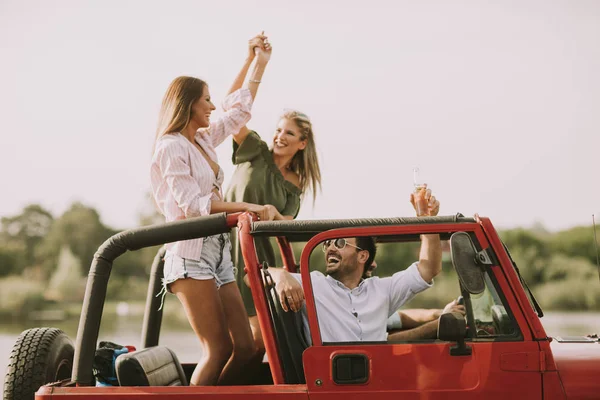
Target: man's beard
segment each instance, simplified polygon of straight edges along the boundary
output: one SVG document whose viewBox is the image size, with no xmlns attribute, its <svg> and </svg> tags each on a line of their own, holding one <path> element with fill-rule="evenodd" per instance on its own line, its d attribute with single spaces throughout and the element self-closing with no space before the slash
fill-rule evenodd
<svg viewBox="0 0 600 400">
<path fill-rule="evenodd" d="M 331 277 L 339 281 L 340 281 L 347 276 L 353 275 L 358 267 L 358 262 L 357 257 L 353 257 L 353 259 L 347 260 L 341 260 L 338 267 L 335 270 L 328 273 Z"/>
</svg>

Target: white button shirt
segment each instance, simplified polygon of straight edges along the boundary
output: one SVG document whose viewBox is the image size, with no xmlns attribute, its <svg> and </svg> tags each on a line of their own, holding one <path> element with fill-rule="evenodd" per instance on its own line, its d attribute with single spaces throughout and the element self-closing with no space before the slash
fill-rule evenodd
<svg viewBox="0 0 600 400">
<path fill-rule="evenodd" d="M 362 280 L 356 288 L 350 289 L 337 280 L 318 271 L 311 272 L 311 279 L 321 337 L 323 342 L 386 341 L 387 337 L 386 327 L 388 317 L 418 293 L 434 285 L 424 281 L 419 272 L 416 261 L 407 269 L 385 278 L 373 277 Z M 306 307 L 302 309 L 306 338 L 310 340 Z M 302 282 L 300 274 L 292 274 L 301 284 Z"/>
</svg>

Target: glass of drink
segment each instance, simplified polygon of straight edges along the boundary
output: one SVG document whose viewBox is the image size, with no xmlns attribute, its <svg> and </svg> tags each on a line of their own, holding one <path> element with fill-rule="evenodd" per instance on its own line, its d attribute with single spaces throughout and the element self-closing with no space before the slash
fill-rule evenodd
<svg viewBox="0 0 600 400">
<path fill-rule="evenodd" d="M 427 202 L 425 198 L 425 193 L 427 188 L 427 184 L 425 183 L 420 175 L 420 171 L 418 167 L 414 167 L 413 170 L 414 197 L 417 216 L 424 216 L 428 215 L 428 207 Z"/>
</svg>

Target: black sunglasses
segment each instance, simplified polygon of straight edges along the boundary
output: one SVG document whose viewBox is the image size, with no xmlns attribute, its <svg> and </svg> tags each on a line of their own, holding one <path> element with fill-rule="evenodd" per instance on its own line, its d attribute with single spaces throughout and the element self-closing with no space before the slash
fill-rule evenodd
<svg viewBox="0 0 600 400">
<path fill-rule="evenodd" d="M 344 248 L 345 248 L 346 245 L 353 247 L 359 250 L 365 250 L 348 242 L 346 239 L 342 238 L 337 238 L 339 239 L 328 240 L 324 241 L 322 249 L 325 254 L 332 243 L 333 243 L 334 247 L 340 250 Z"/>
</svg>

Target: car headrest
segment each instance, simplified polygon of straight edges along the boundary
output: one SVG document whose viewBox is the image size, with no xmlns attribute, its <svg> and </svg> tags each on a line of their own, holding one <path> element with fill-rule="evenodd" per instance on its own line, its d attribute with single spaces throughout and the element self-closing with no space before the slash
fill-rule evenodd
<svg viewBox="0 0 600 400">
<path fill-rule="evenodd" d="M 166 347 L 162 346 L 156 346 L 129 353 L 120 355 L 116 360 L 115 369 L 120 386 L 187 386 L 188 383 L 182 367 L 174 353 Z"/>
</svg>

